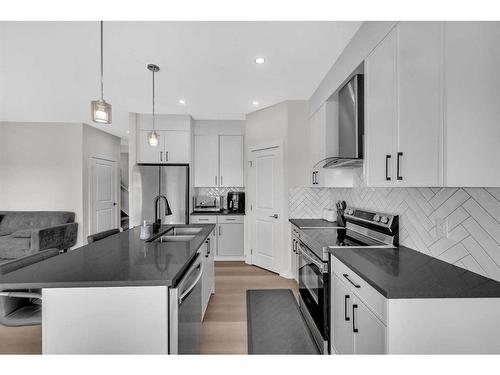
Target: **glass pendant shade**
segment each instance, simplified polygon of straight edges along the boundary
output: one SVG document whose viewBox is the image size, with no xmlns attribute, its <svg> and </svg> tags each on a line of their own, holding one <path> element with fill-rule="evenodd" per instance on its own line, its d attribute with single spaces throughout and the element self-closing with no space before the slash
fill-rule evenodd
<svg viewBox="0 0 500 375">
<path fill-rule="evenodd" d="M 110 124 L 112 123 L 112 105 L 106 102 L 105 100 L 100 99 L 98 100 L 93 100 L 91 103 L 91 109 L 92 121 L 99 123 Z"/>
<path fill-rule="evenodd" d="M 149 133 L 148 134 L 148 141 L 150 146 L 157 147 L 159 143 L 159 141 L 160 135 L 154 130 Z"/>
</svg>

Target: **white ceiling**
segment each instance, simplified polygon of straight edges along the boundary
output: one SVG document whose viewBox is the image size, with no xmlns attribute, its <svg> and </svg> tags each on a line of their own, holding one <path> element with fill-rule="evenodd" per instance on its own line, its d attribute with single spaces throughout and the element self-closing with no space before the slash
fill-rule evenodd
<svg viewBox="0 0 500 375">
<path fill-rule="evenodd" d="M 359 27 L 361 22 L 104 22 L 104 98 L 113 105 L 113 124 L 95 126 L 127 139 L 128 112 L 151 112 L 151 74 L 146 68 L 147 63 L 157 63 L 161 68 L 156 81 L 156 113 L 190 114 L 196 119 L 243 119 L 246 113 L 289 99 L 308 99 Z M 8 121 L 65 122 L 83 122 L 94 125 L 90 120 L 90 101 L 99 97 L 99 22 L 0 22 L 0 120 Z M 253 61 L 258 56 L 264 56 L 267 62 L 260 66 Z M 177 103 L 182 98 L 187 102 L 184 106 Z M 259 102 L 258 108 L 251 105 L 254 100 Z"/>
</svg>

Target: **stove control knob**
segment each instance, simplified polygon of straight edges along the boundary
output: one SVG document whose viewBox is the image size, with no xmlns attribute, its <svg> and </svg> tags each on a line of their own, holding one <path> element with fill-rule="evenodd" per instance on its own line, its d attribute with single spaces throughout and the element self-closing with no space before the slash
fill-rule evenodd
<svg viewBox="0 0 500 375">
<path fill-rule="evenodd" d="M 381 220 L 380 218 L 381 223 L 386 224 L 390 221 L 389 220 L 387 217 L 383 216 L 382 218 L 381 216 Z"/>
<path fill-rule="evenodd" d="M 373 219 L 375 222 L 380 222 L 380 218 L 381 219 L 379 215 L 375 215 Z"/>
</svg>

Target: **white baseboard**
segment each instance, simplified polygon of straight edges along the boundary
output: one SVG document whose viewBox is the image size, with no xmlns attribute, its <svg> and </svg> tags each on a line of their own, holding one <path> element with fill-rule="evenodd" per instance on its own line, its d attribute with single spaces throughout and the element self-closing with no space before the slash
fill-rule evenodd
<svg viewBox="0 0 500 375">
<path fill-rule="evenodd" d="M 219 256 L 215 256 L 214 259 L 214 261 L 245 261 L 245 256 L 231 256 L 225 257 Z"/>
</svg>

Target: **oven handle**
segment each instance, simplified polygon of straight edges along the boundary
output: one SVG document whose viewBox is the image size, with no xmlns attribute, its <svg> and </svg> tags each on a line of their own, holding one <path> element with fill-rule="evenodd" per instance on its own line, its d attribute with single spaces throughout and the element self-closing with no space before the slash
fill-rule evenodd
<svg viewBox="0 0 500 375">
<path fill-rule="evenodd" d="M 317 266 L 323 273 L 325 272 L 323 263 L 318 261 L 308 254 L 304 249 L 301 243 L 299 242 L 297 242 L 297 244 L 299 248 L 299 255 L 300 255 L 307 259 Z"/>
</svg>

